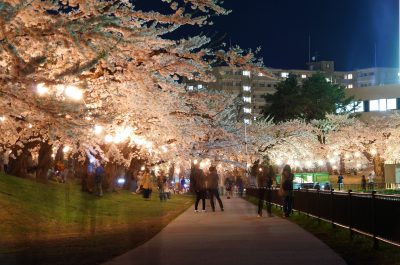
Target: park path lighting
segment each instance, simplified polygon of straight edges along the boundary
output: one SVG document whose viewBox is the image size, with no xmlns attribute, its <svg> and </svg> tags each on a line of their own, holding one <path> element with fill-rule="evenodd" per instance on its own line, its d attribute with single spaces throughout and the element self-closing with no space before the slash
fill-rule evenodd
<svg viewBox="0 0 400 265">
<path fill-rule="evenodd" d="M 46 87 L 44 83 L 41 83 L 36 86 L 36 91 L 39 95 L 40 96 L 44 96 L 44 95 L 49 93 L 49 89 Z"/>
<path fill-rule="evenodd" d="M 110 143 L 114 140 L 113 136 L 108 134 L 108 135 L 105 136 L 105 141 L 106 143 Z"/>
<path fill-rule="evenodd" d="M 83 97 L 83 91 L 76 87 L 71 85 L 67 85 L 69 86 L 66 86 L 64 92 L 67 97 L 73 100 L 78 101 L 82 99 Z"/>
<path fill-rule="evenodd" d="M 100 135 L 103 131 L 103 127 L 99 125 L 95 125 L 94 129 L 94 133 L 97 135 Z"/>
<path fill-rule="evenodd" d="M 63 152 L 66 153 L 67 153 L 72 149 L 68 146 L 64 146 L 63 148 Z"/>
</svg>

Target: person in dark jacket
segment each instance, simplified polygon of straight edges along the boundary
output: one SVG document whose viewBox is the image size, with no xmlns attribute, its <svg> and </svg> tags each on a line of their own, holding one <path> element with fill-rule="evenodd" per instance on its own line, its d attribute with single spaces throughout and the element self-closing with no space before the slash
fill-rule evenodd
<svg viewBox="0 0 400 265">
<path fill-rule="evenodd" d="M 202 201 L 202 212 L 205 212 L 205 205 L 206 189 L 205 178 L 204 174 L 202 170 L 196 166 L 192 170 L 193 185 L 193 189 L 196 195 L 195 210 L 195 212 L 198 212 L 198 205 L 201 199 Z"/>
<path fill-rule="evenodd" d="M 294 175 L 291 171 L 291 167 L 289 165 L 285 165 L 283 169 L 281 177 L 280 190 L 280 194 L 283 198 L 283 207 L 284 217 L 289 217 L 292 211 L 293 193 L 293 183 Z"/>
<path fill-rule="evenodd" d="M 219 204 L 221 211 L 224 211 L 223 203 L 222 202 L 219 194 L 218 187 L 219 182 L 219 178 L 216 167 L 215 166 L 211 166 L 209 169 L 208 180 L 208 186 L 210 198 L 211 207 L 213 212 L 215 211 L 214 197 L 214 195 Z"/>
<path fill-rule="evenodd" d="M 266 194 L 267 212 L 269 217 L 272 217 L 272 194 L 273 184 L 275 177 L 275 173 L 274 169 L 272 165 L 269 165 L 268 170 L 266 177 Z"/>
<path fill-rule="evenodd" d="M 263 167 L 259 167 L 257 173 L 256 180 L 257 178 L 258 196 L 258 217 L 262 217 L 263 211 L 263 205 L 265 197 L 266 188 L 267 184 L 266 181 L 267 181 L 265 172 Z"/>
<path fill-rule="evenodd" d="M 101 197 L 102 195 L 103 197 L 102 183 L 104 176 L 105 171 L 104 170 L 103 166 L 99 163 L 97 167 L 96 166 L 95 175 L 95 181 L 96 195 Z"/>
</svg>

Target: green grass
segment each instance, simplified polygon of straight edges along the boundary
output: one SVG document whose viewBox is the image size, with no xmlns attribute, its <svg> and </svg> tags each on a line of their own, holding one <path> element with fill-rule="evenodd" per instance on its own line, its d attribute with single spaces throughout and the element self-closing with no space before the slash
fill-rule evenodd
<svg viewBox="0 0 400 265">
<path fill-rule="evenodd" d="M 80 186 L 72 183 L 64 184 L 50 183 L 46 185 L 32 181 L 11 176 L 0 174 L 0 264 L 97 264 L 127 251 L 141 244 L 151 238 L 171 221 L 190 206 L 193 200 L 191 196 L 174 196 L 164 204 L 159 201 L 156 192 L 148 202 L 140 196 L 123 190 L 117 192 L 107 193 L 101 198 L 80 191 Z"/>
<path fill-rule="evenodd" d="M 315 218 L 296 212 L 288 218 L 291 222 L 295 223 L 314 235 L 326 244 L 342 257 L 348 265 L 400 265 L 400 248 L 381 242 L 379 242 L 379 249 L 373 249 L 373 241 L 371 238 L 364 236 L 355 234 L 352 240 L 350 237 L 350 231 L 346 229 L 337 226 L 333 228 L 331 224 L 323 221 L 319 221 Z M 282 216 L 282 212 L 279 207 L 273 207 L 273 214 L 277 216 Z M 255 204 L 258 204 L 258 199 L 251 197 L 246 197 L 249 201 Z"/>
</svg>

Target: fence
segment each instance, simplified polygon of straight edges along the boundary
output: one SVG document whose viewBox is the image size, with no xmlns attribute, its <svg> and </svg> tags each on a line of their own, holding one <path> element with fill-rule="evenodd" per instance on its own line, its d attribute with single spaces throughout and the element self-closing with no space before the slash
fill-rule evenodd
<svg viewBox="0 0 400 265">
<path fill-rule="evenodd" d="M 363 234 L 374 238 L 374 246 L 377 246 L 378 240 L 387 242 L 400 247 L 400 196 L 388 195 L 379 195 L 374 192 L 368 193 L 343 192 L 329 191 L 307 190 L 294 190 L 294 202 L 293 206 L 295 210 L 309 214 L 317 218 L 325 220 L 330 222 L 334 225 L 339 225 L 349 229 L 352 237 L 354 232 Z M 279 194 L 277 189 L 272 189 L 272 203 L 278 205 L 282 205 L 282 198 Z M 258 189 L 254 188 L 247 188 L 246 194 L 254 197 L 258 197 Z"/>
</svg>

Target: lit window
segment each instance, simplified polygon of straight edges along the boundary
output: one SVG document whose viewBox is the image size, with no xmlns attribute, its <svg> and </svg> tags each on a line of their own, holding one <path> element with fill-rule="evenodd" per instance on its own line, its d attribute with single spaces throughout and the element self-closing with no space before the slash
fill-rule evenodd
<svg viewBox="0 0 400 265">
<path fill-rule="evenodd" d="M 370 100 L 370 111 L 379 111 L 379 100 Z"/>
<path fill-rule="evenodd" d="M 244 123 L 247 125 L 250 125 L 251 124 L 251 120 L 249 119 L 244 119 Z"/>
<path fill-rule="evenodd" d="M 353 79 L 353 75 L 352 74 L 348 74 L 347 77 L 349 78 L 346 78 L 350 80 Z"/>
<path fill-rule="evenodd" d="M 251 97 L 243 97 L 244 102 L 249 103 L 251 103 Z"/>
<path fill-rule="evenodd" d="M 348 78 L 347 73 L 345 76 L 344 74 L 344 79 L 347 80 Z"/>
<path fill-rule="evenodd" d="M 347 88 L 352 89 L 353 88 L 353 84 L 349 84 L 347 87 Z"/>
<path fill-rule="evenodd" d="M 251 87 L 249 86 L 243 86 L 243 91 L 248 92 L 252 91 L 251 90 Z"/>
<path fill-rule="evenodd" d="M 188 90 L 191 91 L 195 90 L 194 89 L 194 87 L 192 86 L 188 86 Z"/>
<path fill-rule="evenodd" d="M 263 77 L 265 75 L 262 73 L 258 73 L 259 78 L 260 77 Z"/>
<path fill-rule="evenodd" d="M 250 113 L 252 112 L 251 108 L 244 108 L 244 113 L 252 114 Z"/>
<path fill-rule="evenodd" d="M 257 117 L 252 118 L 254 119 L 255 122 L 257 119 Z"/>
<path fill-rule="evenodd" d="M 302 79 L 306 79 L 307 77 L 307 75 L 303 74 L 301 76 Z"/>
<path fill-rule="evenodd" d="M 397 101 L 394 97 L 393 99 L 387 99 L 387 108 L 388 110 L 392 110 L 397 109 Z"/>
<path fill-rule="evenodd" d="M 355 112 L 364 112 L 364 102 L 357 102 L 360 104 L 356 107 Z"/>
<path fill-rule="evenodd" d="M 251 76 L 251 72 L 247 70 L 245 70 L 242 72 L 243 76 L 247 76 L 250 77 Z"/>
<path fill-rule="evenodd" d="M 202 89 L 203 87 L 203 85 L 199 84 L 198 87 L 198 89 Z"/>
<path fill-rule="evenodd" d="M 379 102 L 379 111 L 387 111 L 387 108 L 386 99 L 380 99 Z"/>
<path fill-rule="evenodd" d="M 289 73 L 285 72 L 282 72 L 281 75 L 282 78 L 288 78 L 289 77 Z"/>
</svg>

